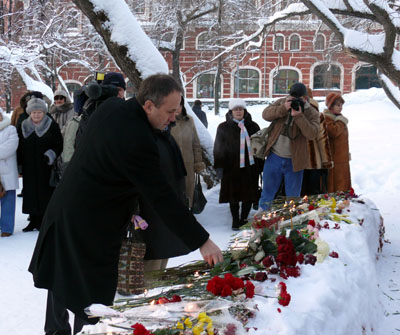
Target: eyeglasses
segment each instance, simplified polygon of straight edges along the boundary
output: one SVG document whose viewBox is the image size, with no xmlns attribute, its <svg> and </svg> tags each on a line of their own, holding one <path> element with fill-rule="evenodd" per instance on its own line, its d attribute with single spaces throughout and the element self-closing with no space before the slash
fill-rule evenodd
<svg viewBox="0 0 400 335">
<path fill-rule="evenodd" d="M 56 96 L 55 95 L 54 100 L 63 100 L 66 98 L 62 96 Z"/>
</svg>

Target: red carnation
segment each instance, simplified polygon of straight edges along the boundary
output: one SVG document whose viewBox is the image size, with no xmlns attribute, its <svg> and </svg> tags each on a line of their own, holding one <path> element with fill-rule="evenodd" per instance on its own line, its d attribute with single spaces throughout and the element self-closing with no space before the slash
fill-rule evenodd
<svg viewBox="0 0 400 335">
<path fill-rule="evenodd" d="M 297 261 L 299 264 L 303 264 L 304 260 L 304 255 L 302 253 L 299 253 L 298 257 L 297 255 Z"/>
<path fill-rule="evenodd" d="M 314 206 L 310 204 L 308 207 L 309 211 L 311 211 L 315 209 L 315 207 Z"/>
<path fill-rule="evenodd" d="M 221 294 L 224 284 L 224 280 L 221 278 L 217 276 L 215 276 L 209 281 L 206 288 L 207 290 L 208 291 L 217 296 Z"/>
<path fill-rule="evenodd" d="M 232 295 L 232 288 L 227 284 L 226 283 L 223 287 L 220 295 L 223 297 L 230 296 Z"/>
<path fill-rule="evenodd" d="M 134 329 L 133 334 L 134 335 L 152 335 L 149 330 L 146 329 L 142 324 L 138 323 L 135 324 L 130 327 Z"/>
<path fill-rule="evenodd" d="M 244 283 L 242 279 L 235 277 L 230 273 L 226 273 L 224 276 L 224 282 L 231 287 L 232 290 L 236 290 L 240 289 L 244 287 Z"/>
<path fill-rule="evenodd" d="M 285 236 L 281 235 L 279 235 L 278 237 L 277 235 L 276 242 L 278 245 L 281 244 L 285 244 L 287 242 L 287 238 Z"/>
<path fill-rule="evenodd" d="M 252 283 L 251 281 L 246 281 L 245 288 L 246 299 L 247 298 L 252 298 L 254 297 L 254 293 L 255 287 Z"/>
<path fill-rule="evenodd" d="M 278 298 L 278 301 L 280 305 L 284 306 L 288 306 L 290 302 L 291 298 L 290 294 L 288 294 L 288 293 L 284 291 L 283 293 L 282 291 Z"/>
<path fill-rule="evenodd" d="M 308 225 L 310 225 L 315 228 L 315 221 L 313 220 L 309 220 L 308 223 Z"/>
<path fill-rule="evenodd" d="M 167 299 L 169 298 L 164 297 L 160 297 L 156 302 L 156 304 L 165 304 L 171 302 Z"/>
</svg>

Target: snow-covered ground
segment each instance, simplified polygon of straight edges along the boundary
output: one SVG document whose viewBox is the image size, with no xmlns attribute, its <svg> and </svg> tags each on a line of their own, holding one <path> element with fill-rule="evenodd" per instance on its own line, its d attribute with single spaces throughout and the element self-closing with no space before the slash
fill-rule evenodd
<svg viewBox="0 0 400 335">
<path fill-rule="evenodd" d="M 397 223 L 400 212 L 400 207 L 397 203 L 400 186 L 400 170 L 397 166 L 400 161 L 398 145 L 400 141 L 400 112 L 386 97 L 381 89 L 372 89 L 365 91 L 361 91 L 344 96 L 345 102 L 343 114 L 349 118 L 350 150 L 352 155 L 351 168 L 353 186 L 356 192 L 372 200 L 380 211 L 385 220 L 387 242 L 377 263 L 377 272 L 382 310 L 382 323 L 378 335 L 400 334 L 400 270 L 399 266 L 400 256 L 400 227 Z M 32 279 L 27 269 L 38 232 L 22 233 L 22 229 L 27 224 L 26 215 L 21 214 L 21 198 L 17 200 L 17 215 L 15 233 L 11 238 L 0 238 L 0 334 L 20 335 L 24 334 L 39 335 L 43 334 L 46 292 L 33 287 Z M 197 217 L 211 234 L 212 238 L 221 248 L 225 248 L 231 236 L 231 220 L 228 205 L 218 203 L 218 187 L 205 191 L 208 201 L 205 211 Z M 262 119 L 261 115 L 264 105 L 248 107 L 253 119 L 263 128 L 267 123 Z M 215 116 L 212 111 L 208 111 L 209 129 L 213 139 L 218 125 L 225 117 Z M 169 265 L 174 266 L 193 259 L 200 259 L 200 255 L 197 251 L 189 255 L 170 260 Z M 346 309 L 344 302 L 338 302 L 338 309 Z M 363 314 L 366 306 L 359 306 L 359 313 Z M 338 323 L 348 322 L 344 319 L 338 319 Z M 342 313 L 340 318 L 346 318 L 346 313 Z M 313 329 L 317 334 L 319 329 Z"/>
</svg>

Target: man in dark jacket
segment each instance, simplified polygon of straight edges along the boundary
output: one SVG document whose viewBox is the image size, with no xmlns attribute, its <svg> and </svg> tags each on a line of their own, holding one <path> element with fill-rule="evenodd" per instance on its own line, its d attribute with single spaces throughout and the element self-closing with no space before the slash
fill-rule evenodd
<svg viewBox="0 0 400 335">
<path fill-rule="evenodd" d="M 199 100 L 195 100 L 194 103 L 194 105 L 192 109 L 193 111 L 200 120 L 204 125 L 207 129 L 208 127 L 208 123 L 206 113 L 201 109 L 202 105 L 201 101 Z"/>
<path fill-rule="evenodd" d="M 84 312 L 84 308 L 94 303 L 108 305 L 112 304 L 117 286 L 119 254 L 124 227 L 132 215 L 133 204 L 138 196 L 144 199 L 170 230 L 192 251 L 199 248 L 204 259 L 211 265 L 223 260 L 222 254 L 219 248 L 209 239 L 209 235 L 177 197 L 161 171 L 158 152 L 153 129 L 165 129 L 175 118 L 181 99 L 181 88 L 170 75 L 157 74 L 143 81 L 137 97 L 127 101 L 117 98 L 110 98 L 94 112 L 83 135 L 82 141 L 71 160 L 69 166 L 48 205 L 29 269 L 33 275 L 35 287 L 48 289 L 48 300 L 45 329 L 46 334 L 71 334 L 66 308 L 75 313 L 74 333 L 79 332 L 85 322 L 93 323 L 98 320 L 88 319 Z"/>
</svg>

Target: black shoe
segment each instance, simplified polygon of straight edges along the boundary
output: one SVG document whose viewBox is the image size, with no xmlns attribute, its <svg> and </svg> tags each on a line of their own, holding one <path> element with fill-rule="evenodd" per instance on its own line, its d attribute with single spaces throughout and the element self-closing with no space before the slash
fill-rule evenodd
<svg viewBox="0 0 400 335">
<path fill-rule="evenodd" d="M 28 232 L 32 231 L 36 228 L 35 223 L 34 225 L 31 221 L 26 227 L 21 230 L 24 232 Z"/>
<path fill-rule="evenodd" d="M 17 193 L 17 197 L 23 197 L 23 193 L 19 193 L 18 195 Z"/>
<path fill-rule="evenodd" d="M 246 219 L 241 219 L 239 223 L 239 227 L 240 227 L 248 223 L 248 220 Z"/>
<path fill-rule="evenodd" d="M 238 221 L 234 220 L 232 223 L 232 230 L 236 231 L 240 230 L 240 221 Z"/>
</svg>

